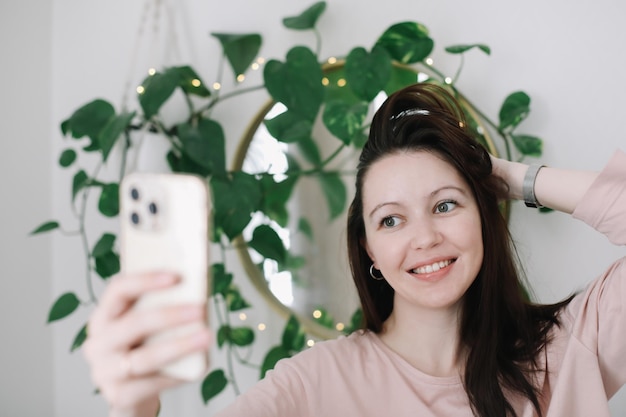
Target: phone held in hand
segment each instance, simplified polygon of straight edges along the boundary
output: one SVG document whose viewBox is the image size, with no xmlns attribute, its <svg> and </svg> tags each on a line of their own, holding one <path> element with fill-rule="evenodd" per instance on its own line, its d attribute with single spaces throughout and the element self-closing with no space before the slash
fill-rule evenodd
<svg viewBox="0 0 626 417">
<path fill-rule="evenodd" d="M 120 186 L 121 252 L 121 267 L 124 274 L 155 272 L 174 273 L 180 277 L 180 282 L 173 287 L 147 294 L 136 303 L 135 308 L 146 309 L 183 304 L 201 304 L 206 306 L 210 287 L 209 264 L 209 226 L 210 200 L 207 183 L 199 177 L 185 174 L 132 173 L 124 178 Z M 162 374 L 185 380 L 195 380 L 203 376 L 208 368 L 208 351 L 191 354 L 168 365 L 162 369 Z M 147 339 L 144 343 L 152 343 L 190 334 L 207 324 L 196 323 L 182 326 L 162 332 Z"/>
</svg>

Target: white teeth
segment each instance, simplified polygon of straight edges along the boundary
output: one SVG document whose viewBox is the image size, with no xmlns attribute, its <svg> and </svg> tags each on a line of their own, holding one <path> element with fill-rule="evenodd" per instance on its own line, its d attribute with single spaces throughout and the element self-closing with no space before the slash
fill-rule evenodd
<svg viewBox="0 0 626 417">
<path fill-rule="evenodd" d="M 441 261 L 433 263 L 432 265 L 428 265 L 420 267 L 411 271 L 414 273 L 419 274 L 430 273 L 435 272 L 451 264 L 453 262 L 450 260 L 444 260 L 446 261 Z"/>
</svg>

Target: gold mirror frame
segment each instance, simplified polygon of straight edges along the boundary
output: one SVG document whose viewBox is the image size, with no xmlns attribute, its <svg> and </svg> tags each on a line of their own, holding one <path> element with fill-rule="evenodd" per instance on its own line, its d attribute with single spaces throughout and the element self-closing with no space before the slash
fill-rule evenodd
<svg viewBox="0 0 626 417">
<path fill-rule="evenodd" d="M 248 246 L 240 234 L 233 242 L 242 265 L 253 285 L 265 301 L 279 314 L 286 319 L 292 315 L 296 317 L 305 333 L 320 339 L 333 339 L 344 333 L 337 330 L 323 326 L 308 315 L 304 315 L 283 304 L 269 288 L 266 278 L 251 258 Z M 258 129 L 271 109 L 278 103 L 270 98 L 260 109 L 249 123 L 240 141 L 235 153 L 232 164 L 232 170 L 237 171 L 242 170 L 249 147 Z M 488 130 L 483 123 L 477 112 L 463 96 L 459 94 L 458 101 L 482 129 L 482 133 L 490 153 L 497 157 L 499 154 Z M 332 64 L 324 64 L 323 69 L 325 74 L 340 69 L 344 66 L 344 61 L 339 61 Z M 418 74 L 422 72 L 430 76 L 427 71 L 418 71 L 413 68 L 397 64 L 393 65 L 414 71 Z M 508 202 L 503 205 L 504 212 L 508 219 L 509 206 Z"/>
</svg>

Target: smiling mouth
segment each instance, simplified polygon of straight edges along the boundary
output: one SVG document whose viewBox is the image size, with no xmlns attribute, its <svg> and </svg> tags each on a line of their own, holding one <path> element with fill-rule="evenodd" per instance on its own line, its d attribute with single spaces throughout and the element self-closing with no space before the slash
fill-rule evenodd
<svg viewBox="0 0 626 417">
<path fill-rule="evenodd" d="M 412 270 L 409 272 L 416 274 L 426 274 L 436 272 L 448 266 L 453 263 L 457 259 L 450 259 L 437 262 L 430 265 L 426 265 Z"/>
</svg>

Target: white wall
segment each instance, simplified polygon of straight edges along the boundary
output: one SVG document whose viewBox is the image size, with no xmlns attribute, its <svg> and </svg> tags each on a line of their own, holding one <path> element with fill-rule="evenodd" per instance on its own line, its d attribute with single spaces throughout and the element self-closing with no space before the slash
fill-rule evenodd
<svg viewBox="0 0 626 417">
<path fill-rule="evenodd" d="M 72 173 L 52 166 L 64 144 L 57 125 L 81 104 L 100 96 L 119 106 L 129 72 L 136 82 L 147 67 L 176 62 L 176 54 L 162 52 L 164 47 L 145 38 L 138 50 L 135 67 L 130 68 L 143 2 L 66 0 L 27 2 L 4 2 L 0 5 L 3 89 L 0 106 L 7 120 L 2 127 L 2 189 L 20 197 L 20 205 L 2 204 L 3 234 L 2 264 L 4 268 L 0 298 L 3 334 L 13 335 L 8 340 L 24 340 L 9 320 L 19 308 L 22 326 L 28 329 L 30 353 L 20 348 L 23 343 L 2 344 L 2 369 L 12 369 L 13 356 L 24 357 L 29 367 L 28 379 L 15 371 L 2 375 L 2 387 L 13 386 L 10 395 L 3 389 L 0 410 L 4 411 L 5 395 L 10 396 L 17 415 L 43 415 L 27 408 L 41 405 L 55 416 L 106 415 L 103 402 L 94 394 L 81 354 L 68 354 L 68 344 L 87 316 L 87 309 L 53 326 L 54 379 L 52 383 L 48 329 L 42 325 L 49 303 L 65 290 L 86 292 L 80 246 L 70 239 L 53 234 L 54 250 L 47 248 L 48 238 L 25 239 L 23 234 L 40 221 L 52 216 L 72 225 L 73 217 L 68 214 L 69 188 Z M 460 1 L 390 0 L 365 4 L 357 0 L 331 0 L 319 25 L 325 41 L 321 56 L 346 54 L 353 45 L 369 47 L 388 25 L 407 19 L 423 22 L 436 40 L 435 65 L 453 75 L 459 59 L 442 53 L 444 45 L 479 42 L 492 46 L 492 57 L 475 52 L 468 54 L 459 86 L 484 111 L 496 119 L 500 103 L 508 93 L 522 88 L 533 98 L 531 118 L 519 130 L 545 138 L 544 162 L 551 165 L 599 170 L 615 148 L 624 147 L 623 120 L 626 86 L 621 79 L 625 62 L 626 30 L 622 23 L 626 5 L 616 0 L 573 2 L 564 0 L 515 2 L 498 0 Z M 614 247 L 587 227 L 557 214 L 540 216 L 517 205 L 513 209 L 513 228 L 522 256 L 530 261 L 528 272 L 542 301 L 558 300 L 584 284 L 625 251 Z M 206 35 L 210 32 L 261 32 L 264 37 L 263 56 L 283 59 L 288 48 L 299 43 L 313 44 L 312 36 L 285 30 L 280 23 L 281 18 L 301 11 L 313 1 L 276 0 L 269 2 L 246 0 L 215 1 L 179 0 L 175 15 L 182 59 L 200 70 L 206 82 L 216 77 L 217 42 Z M 202 406 L 197 386 L 192 385 L 167 395 L 163 415 L 209 415 L 230 399 L 225 397 L 208 409 Z M 258 95 L 253 99 L 226 104 L 217 117 L 230 120 L 227 134 L 231 153 L 248 120 L 265 97 Z M 272 328 L 281 325 L 242 279 L 243 289 L 256 307 L 253 320 L 267 321 Z M 36 391 L 49 395 L 37 403 L 20 400 L 31 394 L 34 384 L 40 384 Z M 618 398 L 613 405 L 614 415 L 624 415 L 626 402 Z M 265 343 L 276 343 L 277 334 L 265 334 Z M 114 224 L 100 221 L 99 229 L 114 228 Z M 26 117 L 35 114 L 42 122 L 32 123 Z M 29 385 L 11 383 L 29 380 Z M 27 167 L 35 170 L 26 177 Z M 222 360 L 216 351 L 214 361 Z M 35 194 L 22 191 L 36 189 Z M 52 257 L 51 273 L 47 272 Z"/>
<path fill-rule="evenodd" d="M 52 282 L 50 249 L 52 244 L 49 238 L 28 237 L 28 233 L 37 225 L 51 217 L 51 162 L 50 157 L 51 139 L 51 81 L 50 76 L 51 58 L 51 5 L 46 0 L 3 0 L 0 4 L 0 93 L 0 196 L 0 266 L 0 388 L 0 416 L 48 416 L 54 405 L 52 389 L 53 372 L 52 333 L 46 322 Z"/>
</svg>

